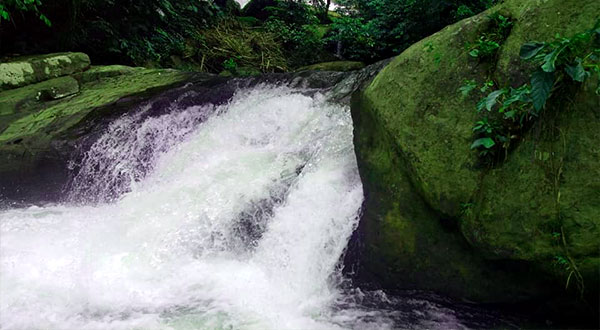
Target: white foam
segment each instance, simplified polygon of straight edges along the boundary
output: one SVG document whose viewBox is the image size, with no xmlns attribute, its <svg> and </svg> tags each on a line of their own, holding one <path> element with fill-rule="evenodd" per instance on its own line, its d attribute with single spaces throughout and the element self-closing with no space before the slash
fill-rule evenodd
<svg viewBox="0 0 600 330">
<path fill-rule="evenodd" d="M 201 108 L 175 109 L 169 114 L 137 123 L 129 117 L 121 118 L 93 147 L 86 159 L 78 188 L 80 194 L 107 194 L 115 184 L 120 184 L 126 194 L 112 203 L 81 205 L 60 205 L 7 210 L 0 214 L 0 327 L 4 329 L 200 329 L 229 328 L 266 329 L 304 329 L 337 328 L 324 317 L 338 292 L 333 280 L 337 263 L 357 222 L 357 213 L 362 202 L 362 190 L 352 146 L 352 126 L 348 108 L 329 104 L 319 97 L 308 97 L 287 89 L 259 88 L 238 93 L 231 103 L 218 109 L 214 115 L 200 125 Z M 253 247 L 246 246 L 233 229 L 243 213 L 262 201 L 271 201 L 271 211 L 250 221 L 265 221 L 265 231 Z M 139 155 L 149 148 L 155 151 L 140 168 Z M 117 180 L 125 174 L 130 175 L 130 180 Z M 273 203 L 273 193 L 281 201 Z"/>
</svg>

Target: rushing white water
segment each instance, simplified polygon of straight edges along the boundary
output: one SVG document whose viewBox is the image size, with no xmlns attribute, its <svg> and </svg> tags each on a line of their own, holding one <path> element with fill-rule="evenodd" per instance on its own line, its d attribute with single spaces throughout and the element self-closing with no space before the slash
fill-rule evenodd
<svg viewBox="0 0 600 330">
<path fill-rule="evenodd" d="M 365 292 L 345 286 L 338 263 L 357 223 L 363 194 L 352 143 L 352 125 L 348 107 L 329 104 L 322 95 L 306 96 L 291 89 L 262 87 L 239 92 L 228 105 L 179 108 L 175 100 L 166 115 L 150 116 L 146 106 L 114 122 L 87 152 L 71 185 L 67 203 L 0 211 L 0 329 L 314 329 L 415 327 L 420 328 L 464 328 L 453 310 L 423 299 L 388 297 L 380 291 Z"/>
<path fill-rule="evenodd" d="M 199 106 L 144 120 L 136 126 L 128 116 L 118 120 L 93 147 L 83 165 L 83 170 L 96 176 L 97 181 L 80 181 L 78 192 L 97 195 L 110 194 L 110 185 L 127 184 L 130 191 L 112 203 L 81 205 L 60 205 L 9 210 L 0 213 L 1 228 L 0 323 L 4 329 L 185 329 L 191 328 L 307 329 L 336 327 L 322 316 L 337 294 L 335 279 L 336 265 L 357 222 L 357 213 L 362 201 L 362 189 L 352 148 L 352 128 L 348 108 L 326 104 L 320 97 L 309 97 L 284 89 L 257 89 L 250 92 L 239 93 L 229 105 L 216 109 L 216 113 L 200 125 L 197 119 L 205 113 Z M 154 150 L 153 157 L 143 159 L 150 165 L 140 170 L 137 159 L 144 148 Z M 125 174 L 131 179 L 118 181 Z M 86 191 L 81 184 L 91 185 Z"/>
</svg>

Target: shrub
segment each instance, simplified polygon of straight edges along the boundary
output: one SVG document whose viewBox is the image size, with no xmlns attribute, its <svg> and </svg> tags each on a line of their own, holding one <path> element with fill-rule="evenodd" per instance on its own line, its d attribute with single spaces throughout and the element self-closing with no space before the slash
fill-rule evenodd
<svg viewBox="0 0 600 330">
<path fill-rule="evenodd" d="M 342 7 L 338 11 L 345 18 L 334 20 L 334 27 L 329 39 L 333 44 L 340 42 L 343 46 L 342 54 L 348 58 L 369 61 L 374 61 L 396 55 L 415 42 L 466 16 L 480 12 L 492 5 L 493 0 L 466 0 L 452 1 L 424 0 L 340 0 L 336 2 Z"/>
<path fill-rule="evenodd" d="M 600 20 L 594 28 L 567 38 L 557 36 L 552 42 L 533 42 L 524 44 L 521 49 L 520 55 L 523 60 L 532 61 L 538 68 L 531 74 L 530 82 L 515 88 L 508 86 L 491 92 L 481 99 L 477 106 L 477 111 L 482 114 L 483 119 L 474 125 L 475 140 L 470 147 L 479 151 L 481 156 L 498 156 L 500 150 L 504 149 L 506 153 L 515 140 L 541 115 L 552 95 L 563 93 L 570 87 L 576 87 L 594 74 L 600 81 Z M 473 89 L 470 81 L 461 88 L 463 95 Z M 596 94 L 600 95 L 600 85 L 596 90 Z"/>
<path fill-rule="evenodd" d="M 331 55 L 325 53 L 322 29 L 318 24 L 319 20 L 315 14 L 315 10 L 301 1 L 297 2 L 289 1 L 282 1 L 276 6 L 265 7 L 270 14 L 263 27 L 267 31 L 276 35 L 278 40 L 283 44 L 284 51 L 291 67 L 298 67 L 332 59 Z"/>
<path fill-rule="evenodd" d="M 17 12 L 21 14 L 28 13 L 32 13 L 48 26 L 51 26 L 51 21 L 38 9 L 42 4 L 40 0 L 4 0 L 0 5 L 0 25 L 3 20 L 10 21 L 12 16 Z"/>
<path fill-rule="evenodd" d="M 170 55 L 180 55 L 185 47 L 185 40 L 191 36 L 193 32 L 215 21 L 224 15 L 220 8 L 211 1 L 191 0 L 176 1 L 172 0 L 151 0 L 147 1 L 127 0 L 66 0 L 44 1 L 42 5 L 40 0 L 9 0 L 8 4 L 21 2 L 29 4 L 29 12 L 36 11 L 45 13 L 50 21 L 54 23 L 51 29 L 40 29 L 38 24 L 31 16 L 23 15 L 19 16 L 11 15 L 13 23 L 0 25 L 0 37 L 3 41 L 0 45 L 0 53 L 39 53 L 69 50 L 83 51 L 89 54 L 95 63 L 116 63 L 140 65 L 151 63 L 158 65 L 168 64 Z"/>
</svg>

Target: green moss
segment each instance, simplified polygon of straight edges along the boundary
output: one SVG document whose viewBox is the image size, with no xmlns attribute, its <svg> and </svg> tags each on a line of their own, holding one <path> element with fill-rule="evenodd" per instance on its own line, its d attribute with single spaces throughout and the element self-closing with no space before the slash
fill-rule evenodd
<svg viewBox="0 0 600 330">
<path fill-rule="evenodd" d="M 37 154 L 51 151 L 51 142 L 68 137 L 68 132 L 76 128 L 90 117 L 95 115 L 96 109 L 102 108 L 104 112 L 110 110 L 109 105 L 124 97 L 135 96 L 157 88 L 167 87 L 185 81 L 191 77 L 189 73 L 171 70 L 137 69 L 130 73 L 113 77 L 107 77 L 81 85 L 81 90 L 77 95 L 61 99 L 44 102 L 38 100 L 35 96 L 39 88 L 35 85 L 4 92 L 0 96 L 10 95 L 0 103 L 0 108 L 5 115 L 0 117 L 0 174 L 19 168 L 24 168 L 31 165 Z M 72 77 L 64 77 L 59 79 L 77 83 Z M 38 84 L 42 86 L 52 86 L 52 80 Z"/>
<path fill-rule="evenodd" d="M 549 294 L 562 295 L 566 277 L 553 263 L 556 256 L 568 254 L 579 268 L 585 282 L 597 283 L 599 270 L 594 268 L 600 255 L 600 150 L 597 143 L 600 139 L 600 99 L 594 92 L 598 82 L 587 84 L 579 93 L 555 96 L 566 100 L 560 103 L 559 116 L 548 116 L 529 132 L 498 169 L 482 168 L 470 147 L 473 137 L 472 126 L 478 116 L 475 110 L 476 97 L 462 98 L 458 89 L 466 79 L 484 82 L 492 76 L 502 82 L 523 80 L 529 73 L 527 65 L 517 61 L 520 46 L 527 41 L 549 39 L 557 33 L 566 35 L 585 30 L 594 24 L 600 9 L 600 2 L 567 0 L 527 1 L 508 0 L 489 11 L 451 26 L 413 45 L 382 70 L 365 91 L 357 95 L 352 110 L 355 121 L 355 147 L 367 198 L 364 215 L 367 251 L 365 267 L 389 287 L 405 287 L 398 282 L 411 281 L 419 287 L 482 301 L 520 300 Z M 498 12 L 514 20 L 514 28 L 501 48 L 495 63 L 482 65 L 467 55 L 464 45 L 477 39 L 489 26 L 491 12 Z M 471 205 L 466 213 L 462 206 L 465 202 Z M 597 295 L 597 285 L 588 294 Z"/>
<path fill-rule="evenodd" d="M 0 65 L 0 78 L 1 86 L 5 88 L 21 86 L 27 82 L 26 79 L 27 76 L 33 74 L 33 68 L 30 63 L 18 62 L 20 63 L 4 63 Z"/>
<path fill-rule="evenodd" d="M 41 105 L 47 104 L 43 102 L 50 99 L 56 99 L 77 93 L 79 90 L 79 85 L 77 81 L 71 77 L 62 77 L 49 80 L 39 83 L 11 90 L 0 92 L 0 132 L 4 131 L 8 125 L 34 111 L 38 110 Z"/>
<path fill-rule="evenodd" d="M 497 65 L 496 77 L 502 85 L 509 82 L 520 84 L 528 79 L 528 66 L 519 59 L 519 50 L 524 42 L 533 41 L 552 41 L 557 33 L 563 36 L 570 36 L 592 28 L 600 16 L 600 2 L 596 1 L 566 0 L 562 1 L 506 1 L 497 9 L 509 16 L 517 19 L 517 23 L 501 49 Z"/>
<path fill-rule="evenodd" d="M 90 61 L 88 55 L 81 53 L 57 53 L 42 55 L 16 58 L 6 63 L 0 63 L 0 90 L 3 90 L 20 87 L 46 80 L 71 74 L 85 70 L 90 66 Z"/>
<path fill-rule="evenodd" d="M 472 244 L 492 258 L 500 257 L 537 262 L 568 252 L 576 264 L 592 256 L 598 256 L 600 249 L 600 219 L 599 215 L 600 197 L 600 149 L 597 142 L 600 138 L 600 101 L 590 85 L 587 90 L 576 95 L 572 108 L 562 109 L 556 118 L 546 118 L 528 134 L 502 167 L 492 171 L 484 178 L 472 217 L 463 222 L 463 230 L 467 235 L 477 230 L 486 232 L 485 239 L 478 241 L 472 240 Z M 598 282 L 598 271 L 582 272 L 585 282 Z M 566 246 L 553 235 L 565 234 Z M 586 100 L 596 100 L 595 105 L 589 106 Z"/>
<path fill-rule="evenodd" d="M 450 216 L 458 216 L 461 202 L 470 200 L 478 182 L 478 174 L 474 169 L 476 160 L 470 151 L 469 142 L 472 138 L 471 126 L 477 116 L 472 109 L 471 100 L 461 98 L 458 90 L 465 77 L 483 75 L 482 68 L 466 54 L 463 48 L 456 45 L 464 45 L 467 40 L 475 39 L 479 32 L 485 28 L 486 18 L 482 16 L 447 28 L 437 34 L 414 45 L 399 56 L 379 74 L 365 92 L 365 97 L 371 101 L 376 115 L 382 119 L 382 126 L 393 138 L 397 146 L 408 160 L 407 171 L 411 172 L 411 180 L 433 208 Z"/>
<path fill-rule="evenodd" d="M 145 68 L 137 67 L 132 67 L 121 65 L 110 65 L 106 66 L 93 66 L 88 70 L 76 75 L 77 79 L 84 83 L 95 81 L 104 78 L 117 76 L 132 73 L 136 71 L 142 70 Z"/>
<path fill-rule="evenodd" d="M 406 170 L 407 162 L 402 153 L 385 130 L 380 129 L 381 125 L 371 102 L 362 95 L 356 95 L 352 107 L 355 126 L 355 146 L 366 197 L 363 224 L 364 241 L 366 245 L 361 262 L 364 277 L 373 278 L 386 287 L 408 289 L 418 288 L 437 291 L 469 299 L 483 301 L 510 301 L 514 295 L 530 295 L 532 291 L 541 290 L 527 274 L 523 276 L 500 270 L 492 272 L 484 260 L 465 245 L 460 234 L 447 229 L 440 224 L 439 215 L 431 209 L 415 189 Z M 494 284 L 500 282 L 508 284 L 501 288 Z M 449 223 L 452 227 L 452 220 L 446 219 Z"/>
<path fill-rule="evenodd" d="M 176 71 L 156 70 L 143 70 L 127 76 L 107 78 L 100 81 L 90 83 L 83 86 L 80 95 L 71 99 L 57 103 L 30 114 L 11 123 L 0 135 L 0 143 L 22 138 L 33 135 L 43 130 L 48 134 L 56 134 L 68 129 L 96 107 L 113 102 L 124 96 L 141 92 L 154 87 L 168 85 L 182 80 L 186 75 Z M 51 126 L 57 120 L 69 122 L 71 125 Z"/>
</svg>

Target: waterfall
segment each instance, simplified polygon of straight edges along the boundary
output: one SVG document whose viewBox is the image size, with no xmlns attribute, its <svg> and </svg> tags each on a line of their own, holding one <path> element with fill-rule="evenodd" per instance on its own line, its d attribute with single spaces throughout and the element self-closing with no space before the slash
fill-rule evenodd
<svg viewBox="0 0 600 330">
<path fill-rule="evenodd" d="M 5 329 L 291 329 L 390 328 L 403 323 L 402 327 L 463 328 L 452 310 L 418 298 L 395 300 L 380 291 L 366 292 L 346 286 L 338 264 L 353 231 L 357 226 L 363 195 L 352 143 L 352 124 L 348 107 L 328 103 L 324 95 L 308 96 L 289 88 L 264 86 L 239 91 L 228 104 L 179 107 L 175 101 L 167 113 L 149 117 L 143 108 L 113 122 L 86 153 L 70 186 L 67 200 L 62 204 L 0 210 L 0 328 Z"/>
</svg>

